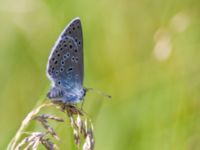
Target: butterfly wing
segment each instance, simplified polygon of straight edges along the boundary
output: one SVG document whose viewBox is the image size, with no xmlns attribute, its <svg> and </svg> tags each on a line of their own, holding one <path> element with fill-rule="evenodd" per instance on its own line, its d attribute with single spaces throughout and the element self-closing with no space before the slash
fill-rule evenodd
<svg viewBox="0 0 200 150">
<path fill-rule="evenodd" d="M 75 74 L 76 81 L 77 83 L 82 85 L 83 84 L 84 70 L 83 53 L 83 42 L 82 27 L 81 22 L 79 18 L 75 18 L 75 19 L 71 21 L 71 22 L 64 31 L 64 32 L 61 37 L 63 38 L 65 37 L 69 37 L 72 43 L 72 45 L 69 44 L 69 48 L 71 52 L 71 61 Z"/>
<path fill-rule="evenodd" d="M 81 22 L 79 18 L 76 18 L 69 23 L 69 24 L 61 34 L 52 50 L 50 55 L 49 58 L 47 66 L 47 75 L 53 84 L 54 93 L 58 93 L 62 96 L 63 90 L 68 92 L 69 93 L 73 93 L 77 94 L 76 90 L 73 89 L 82 89 L 84 71 L 83 64 L 83 44 L 82 29 Z"/>
<path fill-rule="evenodd" d="M 71 21 L 64 31 L 62 32 L 55 45 L 53 48 L 48 61 L 47 70 L 47 74 L 50 79 L 53 83 L 53 85 L 60 86 L 64 86 L 65 84 L 71 88 L 77 85 L 81 85 L 82 87 L 83 81 L 84 70 L 83 65 L 83 45 L 82 28 L 81 23 L 79 18 L 75 18 L 75 19 Z"/>
</svg>

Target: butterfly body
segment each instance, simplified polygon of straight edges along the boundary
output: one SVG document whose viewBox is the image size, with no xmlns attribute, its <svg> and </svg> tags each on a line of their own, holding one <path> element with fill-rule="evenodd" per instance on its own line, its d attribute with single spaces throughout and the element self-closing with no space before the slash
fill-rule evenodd
<svg viewBox="0 0 200 150">
<path fill-rule="evenodd" d="M 61 34 L 55 44 L 50 54 L 47 66 L 47 75 L 50 80 L 52 83 L 52 87 L 49 91 L 47 95 L 48 98 L 53 100 L 65 102 L 63 103 L 76 103 L 81 101 L 85 95 L 86 91 L 83 87 L 84 66 L 83 63 L 83 44 L 82 29 L 81 22 L 79 18 L 76 18 L 69 23 L 69 24 Z"/>
<path fill-rule="evenodd" d="M 60 88 L 52 88 L 47 95 L 48 97 L 49 98 L 57 101 L 61 101 L 65 103 L 77 103 L 81 101 L 84 96 L 85 96 L 86 92 L 83 88 L 77 89 L 77 88 L 69 90 L 64 90 Z"/>
</svg>

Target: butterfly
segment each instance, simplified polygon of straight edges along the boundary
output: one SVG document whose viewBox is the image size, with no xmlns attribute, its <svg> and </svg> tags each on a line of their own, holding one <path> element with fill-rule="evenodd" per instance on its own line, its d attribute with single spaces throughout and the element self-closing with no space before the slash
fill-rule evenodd
<svg viewBox="0 0 200 150">
<path fill-rule="evenodd" d="M 82 27 L 80 18 L 77 17 L 70 22 L 61 34 L 57 40 L 50 54 L 47 65 L 47 69 L 46 72 L 48 77 L 52 84 L 52 87 L 47 94 L 48 98 L 53 100 L 71 104 L 80 102 L 84 97 L 86 93 L 87 90 L 83 86 L 84 71 L 83 52 L 83 40 Z"/>
</svg>

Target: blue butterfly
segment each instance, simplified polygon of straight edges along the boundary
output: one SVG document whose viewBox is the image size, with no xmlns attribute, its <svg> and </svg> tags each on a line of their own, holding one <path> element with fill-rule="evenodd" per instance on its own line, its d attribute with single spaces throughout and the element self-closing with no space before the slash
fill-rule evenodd
<svg viewBox="0 0 200 150">
<path fill-rule="evenodd" d="M 52 84 L 52 88 L 48 91 L 47 97 L 56 101 L 60 101 L 64 103 L 76 103 L 81 101 L 85 95 L 87 90 L 83 86 L 84 69 L 83 52 L 83 38 L 81 22 L 79 18 L 77 17 L 70 22 L 61 34 L 55 44 L 55 45 L 52 50 L 48 60 L 47 69 L 47 75 L 50 80 Z"/>
</svg>

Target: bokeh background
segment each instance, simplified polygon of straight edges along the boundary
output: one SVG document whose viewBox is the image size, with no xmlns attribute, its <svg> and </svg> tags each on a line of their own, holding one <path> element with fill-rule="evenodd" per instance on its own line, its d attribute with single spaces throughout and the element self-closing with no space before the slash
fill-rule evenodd
<svg viewBox="0 0 200 150">
<path fill-rule="evenodd" d="M 101 0 L 99 1 L 87 0 L 62 1 L 58 0 L 0 0 L 0 122 L 0 149 L 6 149 L 7 145 L 16 132 L 25 116 L 36 104 L 40 98 L 48 89 L 50 84 L 45 74 L 47 60 L 51 49 L 60 33 L 73 17 L 79 16 L 82 21 L 84 37 L 85 75 L 84 85 L 105 91 L 113 96 L 112 100 L 108 100 L 94 93 L 88 93 L 84 110 L 88 112 L 93 120 L 95 132 L 96 145 L 95 150 L 148 150 L 200 150 L 200 144 L 200 24 L 200 2 L 197 0 L 167 0 L 163 1 L 159 0 Z M 67 149 L 75 149 L 72 140 L 67 140 L 63 142 Z M 72 132 L 59 132 L 59 135 L 73 139 Z"/>
</svg>

